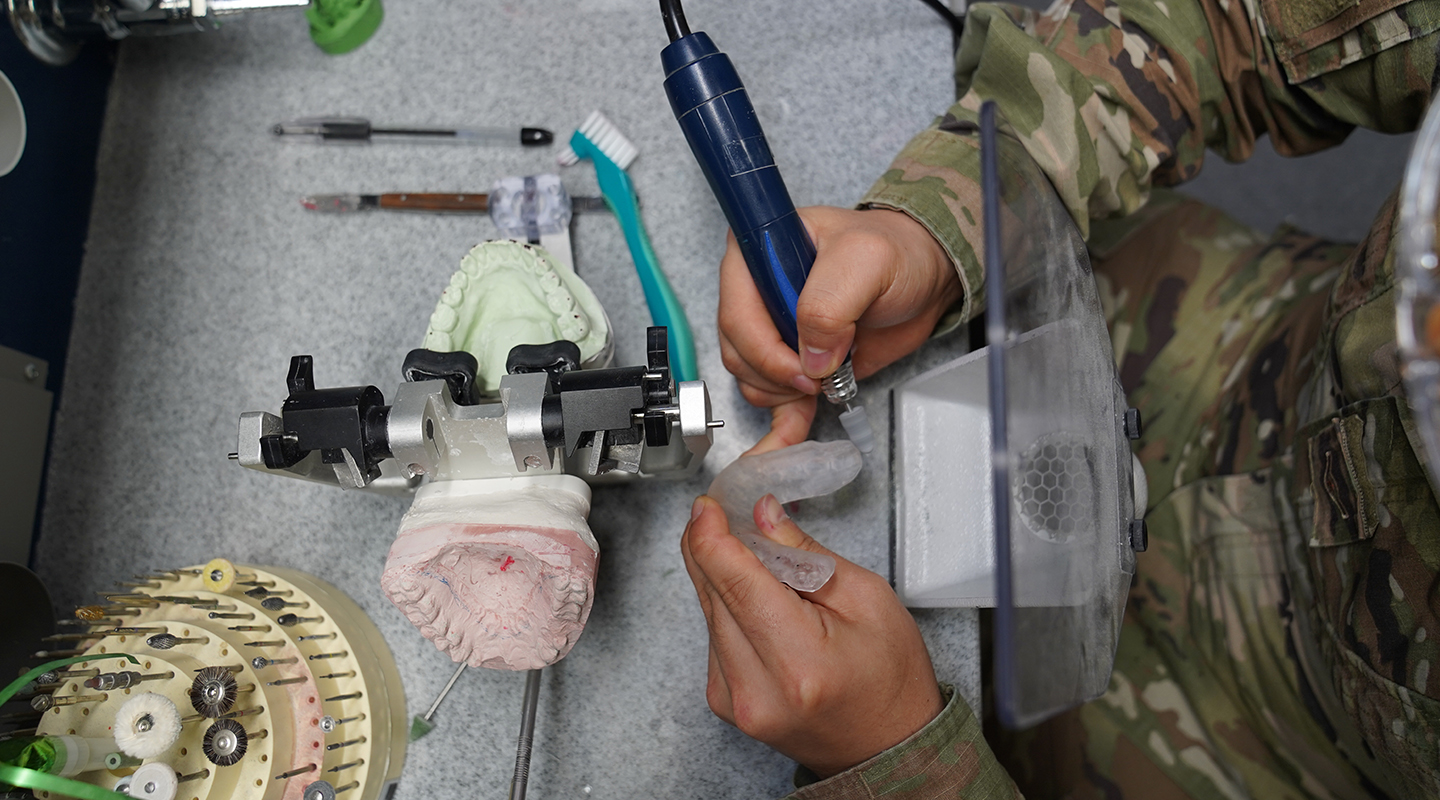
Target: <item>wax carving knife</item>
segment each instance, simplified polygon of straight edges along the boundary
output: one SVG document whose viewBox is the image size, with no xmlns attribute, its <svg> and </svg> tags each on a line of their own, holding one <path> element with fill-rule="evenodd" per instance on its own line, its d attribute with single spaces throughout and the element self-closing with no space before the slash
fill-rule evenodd
<svg viewBox="0 0 1440 800">
<path fill-rule="evenodd" d="M 482 193 L 386 193 L 382 194 L 330 194 L 305 196 L 300 203 L 309 210 L 324 212 L 346 212 L 376 210 L 478 214 L 489 213 L 489 195 Z M 582 212 L 607 211 L 608 207 L 602 197 L 594 196 L 570 197 L 573 211 Z"/>
</svg>

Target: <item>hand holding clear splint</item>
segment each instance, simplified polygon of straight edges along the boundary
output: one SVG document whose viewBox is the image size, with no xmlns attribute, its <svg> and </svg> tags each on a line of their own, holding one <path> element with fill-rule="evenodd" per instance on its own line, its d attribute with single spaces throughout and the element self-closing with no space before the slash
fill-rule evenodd
<svg viewBox="0 0 1440 800">
<path fill-rule="evenodd" d="M 863 456 L 849 440 L 823 442 L 809 441 L 759 455 L 742 457 L 728 466 L 715 478 L 706 493 L 724 508 L 732 533 L 742 540 L 777 579 L 798 591 L 813 592 L 824 586 L 835 573 L 835 560 L 829 556 L 782 545 L 761 534 L 754 520 L 756 503 L 766 495 L 773 495 L 781 504 L 830 494 L 849 484 L 863 467 Z"/>
</svg>

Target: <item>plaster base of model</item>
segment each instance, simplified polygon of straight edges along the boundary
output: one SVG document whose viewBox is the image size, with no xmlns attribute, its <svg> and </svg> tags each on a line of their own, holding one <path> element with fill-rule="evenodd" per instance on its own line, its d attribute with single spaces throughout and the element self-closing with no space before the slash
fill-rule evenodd
<svg viewBox="0 0 1440 800">
<path fill-rule="evenodd" d="M 431 483 L 421 488 L 390 550 L 380 584 L 390 599 L 442 652 L 471 666 L 513 670 L 539 669 L 563 658 L 578 640 L 591 611 L 598 547 L 586 521 L 590 503 L 589 487 L 568 474 Z"/>
<path fill-rule="evenodd" d="M 572 270 L 552 258 L 544 249 L 511 240 L 496 240 L 477 245 L 462 260 L 434 310 L 422 346 L 437 352 L 467 351 L 476 357 L 479 365 L 478 384 L 483 392 L 496 393 L 512 347 L 522 344 L 546 344 L 563 339 L 576 343 L 580 350 L 583 368 L 607 367 L 614 351 L 609 320 L 594 293 Z"/>
</svg>

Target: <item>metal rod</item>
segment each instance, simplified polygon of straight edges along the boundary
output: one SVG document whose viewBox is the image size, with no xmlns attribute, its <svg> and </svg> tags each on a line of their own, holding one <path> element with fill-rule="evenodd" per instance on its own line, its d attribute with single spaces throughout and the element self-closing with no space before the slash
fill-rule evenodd
<svg viewBox="0 0 1440 800">
<path fill-rule="evenodd" d="M 181 783 L 199 779 L 203 779 L 209 777 L 210 773 L 209 769 L 205 768 L 197 772 L 186 775 L 179 775 L 177 772 L 177 783 Z"/>
<path fill-rule="evenodd" d="M 309 601 L 289 602 L 285 601 L 277 597 L 265 597 L 261 602 L 262 608 L 271 611 L 279 611 L 285 608 L 298 608 L 303 609 L 309 606 Z"/>
<path fill-rule="evenodd" d="M 358 738 L 346 741 L 330 744 L 326 746 L 326 751 L 332 751 L 353 745 L 365 743 L 367 740 L 365 736 L 360 736 Z"/>
<path fill-rule="evenodd" d="M 423 719 L 428 722 L 434 715 L 445 698 L 456 683 L 461 675 L 465 670 L 468 664 L 462 661 L 445 685 L 440 693 L 423 716 Z"/>
<path fill-rule="evenodd" d="M 362 697 L 362 692 L 355 692 L 339 695 L 333 697 L 325 698 L 324 702 L 333 702 L 351 699 L 356 699 Z"/>
<path fill-rule="evenodd" d="M 269 640 L 265 641 L 244 642 L 243 646 L 249 647 L 266 648 L 282 646 L 286 644 L 286 640 Z"/>
<path fill-rule="evenodd" d="M 338 673 L 333 673 L 319 676 L 320 679 L 340 679 L 352 677 L 356 675 L 355 671 L 350 671 Z"/>
<path fill-rule="evenodd" d="M 53 673 L 56 679 L 62 681 L 70 678 L 91 677 L 97 676 L 101 673 L 97 667 L 91 669 L 69 670 L 58 670 Z"/>
<path fill-rule="evenodd" d="M 332 773 L 337 773 L 344 770 L 360 766 L 365 763 L 365 759 L 361 758 L 358 760 L 333 767 L 325 771 Z"/>
<path fill-rule="evenodd" d="M 541 669 L 527 671 L 522 711 L 522 724 L 517 749 L 515 772 L 510 789 L 509 800 L 524 800 L 528 778 L 532 751 L 535 719 L 541 682 Z"/>
<path fill-rule="evenodd" d="M 319 654 L 308 656 L 308 660 L 312 661 L 346 657 L 348 655 L 348 651 L 340 651 L 335 653 Z"/>
<path fill-rule="evenodd" d="M 274 780 L 287 780 L 290 778 L 315 771 L 318 767 L 314 763 L 304 767 L 295 769 L 278 775 L 274 776 Z"/>
<path fill-rule="evenodd" d="M 241 632 L 265 632 L 271 630 L 273 626 L 265 625 L 240 625 L 228 627 L 227 630 Z"/>
<path fill-rule="evenodd" d="M 211 12 L 217 16 L 225 16 L 259 10 L 276 9 L 307 6 L 310 0 L 210 0 L 208 5 Z"/>
<path fill-rule="evenodd" d="M 70 649 L 68 650 L 42 650 L 34 652 L 30 657 L 35 660 L 41 660 L 65 658 L 87 654 L 88 649 Z"/>
<path fill-rule="evenodd" d="M 316 634 L 297 637 L 297 641 L 326 640 L 336 638 L 337 634 L 333 632 L 326 634 Z"/>
<path fill-rule="evenodd" d="M 103 693 L 94 695 L 73 695 L 58 697 L 51 695 L 38 695 L 31 700 L 32 709 L 42 712 L 54 707 L 84 703 L 102 702 L 108 699 L 108 694 Z"/>
<path fill-rule="evenodd" d="M 199 714 L 186 716 L 181 719 L 181 724 L 188 724 L 206 720 L 213 721 L 242 718 L 248 716 L 261 713 L 265 710 L 265 706 L 258 706 L 248 709 L 233 711 L 214 717 L 209 717 Z"/>
<path fill-rule="evenodd" d="M 43 642 L 82 641 L 92 639 L 99 639 L 114 634 L 109 631 L 98 632 L 96 631 L 82 632 L 49 635 L 42 638 Z"/>
<path fill-rule="evenodd" d="M 123 623 L 118 619 L 107 619 L 102 617 L 95 619 L 63 619 L 57 620 L 56 625 L 65 627 L 84 626 L 100 629 L 115 627 Z"/>
<path fill-rule="evenodd" d="M 95 624 L 102 624 L 107 614 L 115 614 L 121 616 L 132 615 L 139 612 L 140 608 L 124 605 L 91 605 L 77 608 L 74 613 L 77 619 L 83 620 Z"/>
<path fill-rule="evenodd" d="M 266 686 L 279 686 L 290 685 L 304 682 L 309 679 L 303 676 L 300 676 L 268 682 Z"/>
<path fill-rule="evenodd" d="M 252 613 L 231 613 L 211 612 L 207 615 L 209 619 L 225 619 L 252 620 L 256 616 Z"/>
</svg>

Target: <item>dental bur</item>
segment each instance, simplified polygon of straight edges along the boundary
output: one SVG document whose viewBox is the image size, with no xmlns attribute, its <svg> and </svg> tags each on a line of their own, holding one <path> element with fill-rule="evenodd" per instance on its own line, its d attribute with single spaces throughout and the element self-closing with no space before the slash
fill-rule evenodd
<svg viewBox="0 0 1440 800">
<path fill-rule="evenodd" d="M 661 0 L 660 4 L 670 43 L 661 53 L 666 94 L 689 145 L 729 223 L 756 286 L 783 340 L 792 350 L 799 351 L 796 311 L 799 296 L 815 260 L 816 250 L 786 188 L 748 95 L 730 59 L 702 32 L 690 33 L 679 0 Z M 838 368 L 820 382 L 829 403 L 845 406 L 839 420 L 855 446 L 865 454 L 874 449 L 874 431 L 860 402 L 849 354 Z"/>
</svg>

